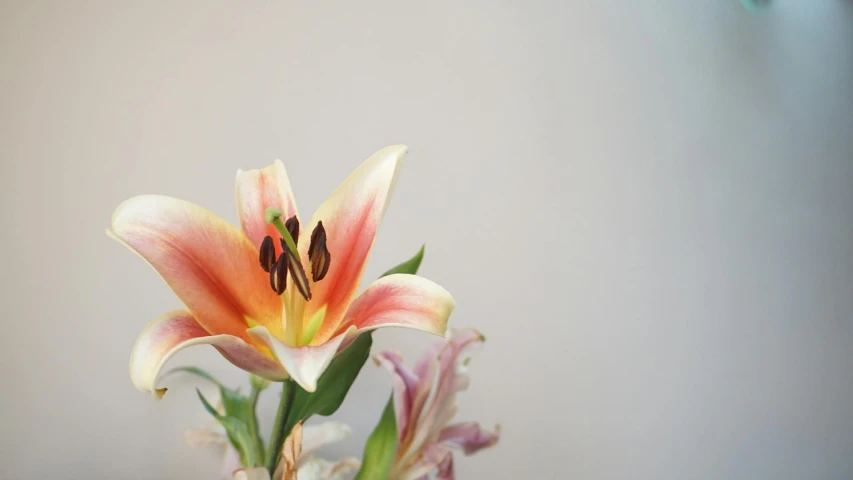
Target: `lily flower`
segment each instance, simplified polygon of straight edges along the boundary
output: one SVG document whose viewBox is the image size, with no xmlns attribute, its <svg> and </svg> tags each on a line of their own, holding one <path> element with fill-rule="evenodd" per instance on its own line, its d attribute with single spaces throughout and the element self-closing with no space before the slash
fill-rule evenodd
<svg viewBox="0 0 853 480">
<path fill-rule="evenodd" d="M 295 427 L 284 447 L 294 454 L 291 476 L 296 475 L 299 480 L 338 480 L 357 469 L 361 465 L 357 458 L 346 458 L 336 462 L 311 455 L 321 447 L 345 439 L 352 433 L 348 425 L 339 422 L 329 421 L 321 424 Z M 244 469 L 240 462 L 239 452 L 229 443 L 225 430 L 218 424 L 214 424 L 207 428 L 187 430 L 184 434 L 184 442 L 191 447 L 217 447 L 223 449 L 224 457 L 220 471 L 220 480 L 260 479 L 269 480 L 269 474 L 264 467 Z M 276 473 L 275 478 L 281 480 L 285 477 L 285 468 L 282 464 Z"/>
<path fill-rule="evenodd" d="M 108 234 L 138 254 L 155 269 L 187 307 L 154 319 L 139 336 L 131 356 L 130 375 L 136 388 L 163 396 L 165 389 L 155 387 L 158 373 L 170 357 L 183 348 L 201 344 L 213 345 L 230 363 L 266 379 L 280 381 L 291 378 L 310 393 L 316 389 L 316 381 L 338 351 L 346 347 L 359 333 L 386 326 L 407 327 L 443 336 L 454 303 L 450 294 L 436 283 L 415 275 L 395 274 L 378 279 L 356 296 L 362 274 L 407 148 L 393 145 L 373 154 L 319 207 L 307 225 L 310 238 L 300 238 L 300 220 L 285 169 L 280 160 L 260 170 L 239 171 L 236 180 L 236 200 L 242 230 L 198 205 L 166 196 L 146 195 L 131 198 L 117 207 Z"/>
<path fill-rule="evenodd" d="M 416 365 L 413 372 L 403 364 L 402 358 L 397 352 L 385 351 L 376 358 L 377 362 L 389 370 L 393 376 L 393 394 L 398 436 L 396 456 L 389 476 L 389 480 L 426 480 L 429 473 L 435 471 L 438 480 L 454 480 L 454 473 L 452 449 L 461 449 L 467 456 L 495 444 L 499 441 L 500 427 L 495 427 L 494 431 L 483 430 L 477 422 L 450 423 L 457 411 L 456 394 L 468 388 L 469 378 L 465 371 L 471 356 L 483 345 L 485 338 L 477 330 L 465 329 L 453 333 L 451 337 L 435 344 L 428 349 Z"/>
</svg>

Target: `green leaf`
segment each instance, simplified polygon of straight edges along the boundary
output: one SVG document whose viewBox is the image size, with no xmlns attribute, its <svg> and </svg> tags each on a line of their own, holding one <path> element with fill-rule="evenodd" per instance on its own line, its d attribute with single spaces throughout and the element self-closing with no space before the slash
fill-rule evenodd
<svg viewBox="0 0 853 480">
<path fill-rule="evenodd" d="M 297 422 L 306 420 L 316 414 L 324 416 L 332 415 L 342 404 L 349 390 L 369 356 L 372 340 L 371 333 L 363 333 L 352 344 L 334 358 L 327 369 L 318 380 L 317 387 L 315 393 L 310 393 L 297 385 L 286 431 L 290 431 Z"/>
<path fill-rule="evenodd" d="M 253 442 L 249 447 L 243 446 L 242 448 L 238 446 L 240 439 L 236 438 L 233 432 L 226 429 L 230 443 L 241 452 L 241 460 L 245 462 L 250 457 L 264 463 L 264 450 L 263 441 L 257 427 L 257 418 L 255 410 L 259 390 L 254 386 L 250 397 L 240 394 L 237 390 L 229 389 L 223 385 L 207 372 L 197 367 L 180 367 L 170 370 L 167 375 L 180 372 L 189 373 L 215 384 L 218 388 L 225 413 L 221 415 L 207 403 L 206 399 L 202 399 L 206 409 L 221 423 L 223 418 L 233 418 L 247 428 L 248 437 Z M 248 451 L 243 449 L 248 447 Z"/>
<path fill-rule="evenodd" d="M 249 398 L 236 391 L 223 387 L 219 388 L 222 404 L 224 408 L 226 416 L 233 416 L 245 421 L 244 417 L 246 413 L 251 411 L 251 402 Z"/>
<path fill-rule="evenodd" d="M 225 429 L 230 441 L 240 454 L 242 464 L 248 467 L 258 466 L 259 459 L 255 450 L 248 426 L 242 421 L 234 416 L 222 415 L 214 409 L 198 389 L 197 393 L 206 411 L 213 416 Z"/>
<path fill-rule="evenodd" d="M 379 278 L 393 274 L 416 274 L 421 264 L 424 255 L 425 245 L 422 245 L 419 251 L 412 257 L 387 271 L 379 277 Z"/>
<path fill-rule="evenodd" d="M 379 422 L 367 440 L 364 451 L 361 468 L 354 480 L 384 480 L 388 478 L 395 458 L 397 446 L 397 430 L 393 398 L 393 394 L 388 401 Z"/>
<path fill-rule="evenodd" d="M 226 417 L 230 417 L 235 418 L 243 424 L 247 426 L 249 436 L 252 441 L 252 449 L 255 458 L 258 458 L 263 464 L 264 450 L 263 442 L 258 427 L 257 418 L 255 410 L 257 399 L 256 391 L 253 387 L 253 396 L 245 396 L 234 390 L 228 389 L 224 387 L 220 387 L 220 393 Z M 231 438 L 233 444 L 235 444 L 235 439 Z"/>
</svg>

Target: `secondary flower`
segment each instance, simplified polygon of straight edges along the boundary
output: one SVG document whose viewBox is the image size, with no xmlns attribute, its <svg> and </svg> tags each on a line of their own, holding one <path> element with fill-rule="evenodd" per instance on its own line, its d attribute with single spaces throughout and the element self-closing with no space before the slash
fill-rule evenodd
<svg viewBox="0 0 853 480">
<path fill-rule="evenodd" d="M 436 478 L 440 480 L 453 480 L 454 474 L 452 448 L 460 448 L 467 455 L 496 444 L 499 438 L 499 426 L 493 432 L 482 430 L 478 423 L 470 422 L 450 424 L 457 411 L 456 393 L 467 388 L 469 380 L 465 370 L 472 354 L 481 347 L 485 339 L 480 333 L 472 329 L 465 329 L 454 333 L 450 338 L 437 343 L 428 349 L 412 371 L 405 366 L 400 355 L 389 351 L 381 353 L 377 358 L 377 362 L 386 367 L 393 375 L 393 395 L 398 434 L 396 455 L 389 479 L 402 480 L 426 479 L 429 473 L 437 470 Z"/>
<path fill-rule="evenodd" d="M 319 424 L 296 428 L 289 438 L 290 442 L 285 447 L 296 448 L 295 461 L 295 472 L 299 480 L 339 480 L 359 467 L 360 463 L 356 458 L 346 458 L 336 462 L 312 455 L 318 448 L 344 439 L 350 435 L 351 429 L 345 424 L 331 421 Z M 184 440 L 190 447 L 217 447 L 224 450 L 224 458 L 220 472 L 220 480 L 259 478 L 269 480 L 269 475 L 266 469 L 262 467 L 249 469 L 243 469 L 238 451 L 230 444 L 223 428 L 217 423 L 207 428 L 187 430 L 184 435 Z M 281 480 L 284 472 L 277 472 L 276 479 Z M 295 437 L 301 437 L 298 444 L 294 446 Z"/>
<path fill-rule="evenodd" d="M 362 273 L 406 151 L 404 145 L 384 148 L 365 161 L 316 211 L 304 230 L 310 238 L 300 238 L 300 222 L 284 165 L 279 160 L 262 169 L 238 172 L 236 182 L 237 208 L 242 230 L 196 204 L 165 196 L 145 195 L 128 199 L 115 210 L 109 234 L 147 260 L 183 302 L 187 309 L 169 312 L 151 322 L 139 336 L 131 356 L 130 373 L 136 388 L 162 395 L 166 390 L 155 388 L 159 370 L 174 353 L 188 346 L 212 344 L 223 356 L 238 367 L 276 382 L 290 377 L 308 391 L 315 391 L 317 380 L 336 353 L 361 332 L 385 326 L 401 326 L 443 335 L 455 302 L 444 288 L 419 276 L 395 274 L 377 280 L 356 296 Z"/>
</svg>

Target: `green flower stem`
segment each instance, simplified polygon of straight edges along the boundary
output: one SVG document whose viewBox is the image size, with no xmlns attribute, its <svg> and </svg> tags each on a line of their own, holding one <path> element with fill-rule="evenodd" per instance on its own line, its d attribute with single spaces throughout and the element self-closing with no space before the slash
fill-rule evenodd
<svg viewBox="0 0 853 480">
<path fill-rule="evenodd" d="M 266 466 L 272 478 L 278 462 L 285 439 L 290 432 L 287 431 L 288 417 L 292 406 L 296 388 L 295 382 L 291 379 L 282 382 L 282 393 L 278 409 L 274 423 L 266 458 Z"/>
</svg>

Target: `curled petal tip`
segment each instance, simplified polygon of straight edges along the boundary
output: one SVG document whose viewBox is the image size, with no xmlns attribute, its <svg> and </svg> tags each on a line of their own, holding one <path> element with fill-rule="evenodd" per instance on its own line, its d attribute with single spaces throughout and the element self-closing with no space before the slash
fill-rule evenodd
<svg viewBox="0 0 853 480">
<path fill-rule="evenodd" d="M 167 392 L 166 388 L 156 388 L 160 371 L 170 358 L 179 351 L 190 346 L 206 344 L 214 346 L 232 363 L 243 369 L 272 380 L 286 379 L 286 373 L 279 363 L 268 357 L 241 338 L 225 334 L 211 335 L 200 326 L 189 311 L 177 310 L 165 314 L 152 321 L 139 336 L 131 354 L 129 370 L 131 381 L 137 389 L 160 398 Z"/>
<path fill-rule="evenodd" d="M 395 144 L 397 145 L 392 145 L 385 148 L 383 150 L 396 153 L 400 155 L 405 155 L 408 151 L 408 146 L 404 144 Z"/>
<path fill-rule="evenodd" d="M 394 159 L 397 163 L 401 162 L 403 158 L 407 155 L 408 151 L 408 146 L 401 144 L 396 145 L 392 145 L 384 148 L 377 152 L 375 155 L 379 156 L 387 160 Z"/>
</svg>

